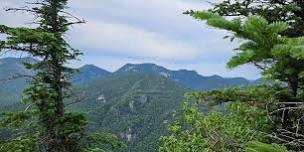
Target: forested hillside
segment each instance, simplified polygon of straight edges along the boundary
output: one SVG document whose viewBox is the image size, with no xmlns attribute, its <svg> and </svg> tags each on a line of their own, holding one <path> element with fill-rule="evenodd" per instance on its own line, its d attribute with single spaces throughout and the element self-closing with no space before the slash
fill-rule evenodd
<svg viewBox="0 0 304 152">
<path fill-rule="evenodd" d="M 38 0 L 24 3 L 28 6 L 17 8 L 5 8 L 6 12 L 19 12 L 34 15 L 33 26 L 14 26 L 0 25 L 0 55 L 10 53 L 14 56 L 19 53 L 28 56 L 24 58 L 2 57 L 0 63 L 0 152 L 158 152 L 304 152 L 304 0 L 227 0 L 212 2 L 210 8 L 205 10 L 188 10 L 182 14 L 215 29 L 225 31 L 224 39 L 230 40 L 235 48 L 231 58 L 227 62 L 227 68 L 234 69 L 244 65 L 254 67 L 260 71 L 262 78 L 251 81 L 241 77 L 227 78 L 216 75 L 204 77 L 193 70 L 170 70 L 159 65 L 150 63 L 135 64 L 127 63 L 113 73 L 90 64 L 75 69 L 68 66 L 84 54 L 71 46 L 67 36 L 72 25 L 85 24 L 85 21 L 69 12 L 69 0 Z M 117 43 L 132 52 L 135 47 L 126 48 L 130 39 L 136 37 L 136 43 L 151 47 L 161 41 L 161 45 L 154 48 L 160 53 L 159 48 L 172 49 L 181 55 L 175 57 L 186 57 L 179 63 L 190 63 L 197 62 L 200 53 L 187 44 L 171 46 L 173 40 L 166 40 L 165 36 L 149 31 L 138 30 L 135 26 L 126 28 L 121 24 L 109 24 L 111 30 L 95 30 L 97 26 L 107 27 L 107 23 L 95 24 L 89 29 L 104 32 L 107 37 L 115 36 L 119 37 L 118 41 L 126 37 L 128 42 Z M 78 40 L 77 43 L 112 45 L 113 38 L 103 43 L 98 39 L 98 44 Z M 184 33 L 181 35 L 197 43 L 196 36 Z M 120 51 L 118 51 L 105 54 L 110 58 Z M 176 62 L 171 56 L 164 59 L 168 62 Z M 175 35 L 174 40 L 178 39 L 175 32 L 162 30 Z M 181 7 L 185 2 L 178 1 L 176 6 Z M 187 48 L 186 52 L 181 52 L 180 47 Z M 186 55 L 192 51 L 192 60 Z M 147 52 L 141 53 L 151 55 L 150 47 Z M 108 14 L 98 14 L 100 18 Z M 167 10 L 160 13 L 173 13 Z M 122 29 L 129 30 L 125 34 Z M 91 55 L 90 59 L 97 59 Z M 138 48 L 145 49 L 143 45 Z M 218 42 L 212 42 L 215 46 Z M 143 39 L 149 43 L 144 43 Z"/>
<path fill-rule="evenodd" d="M 118 73 L 129 72 L 146 73 L 158 75 L 160 75 L 168 78 L 168 79 L 176 81 L 184 85 L 188 88 L 194 90 L 205 90 L 218 89 L 231 87 L 236 86 L 247 86 L 253 83 L 248 80 L 244 78 L 224 78 L 220 76 L 215 75 L 211 76 L 203 76 L 199 75 L 196 71 L 182 70 L 173 71 L 157 65 L 153 64 L 127 64 L 121 68 L 116 72 Z"/>
<path fill-rule="evenodd" d="M 111 77 L 114 75 L 123 75 L 130 72 L 142 74 L 146 74 L 164 77 L 170 80 L 175 81 L 183 85 L 190 90 L 206 90 L 226 88 L 234 86 L 245 86 L 259 84 L 263 82 L 257 81 L 250 81 L 243 78 L 225 78 L 218 76 L 212 76 L 208 77 L 199 75 L 196 71 L 183 70 L 173 71 L 157 65 L 153 64 L 127 64 L 113 73 L 105 70 L 94 65 L 85 65 L 79 68 L 72 74 L 68 76 L 69 81 L 77 88 L 80 87 L 93 85 L 89 82 L 99 79 L 99 80 L 104 78 Z M 0 103 L 2 103 L 4 107 L 0 107 L 4 111 L 11 111 L 15 109 L 21 108 L 22 104 L 21 105 L 22 94 L 23 90 L 29 85 L 29 80 L 34 74 L 34 72 L 25 68 L 25 67 L 22 63 L 25 61 L 34 63 L 39 61 L 32 58 L 4 58 L 0 60 L 1 64 L 0 65 L 1 76 L 0 93 L 4 97 L 0 99 Z"/>
<path fill-rule="evenodd" d="M 128 70 L 124 70 L 129 64 L 125 66 L 113 73 L 108 72 L 93 65 L 86 65 L 80 68 L 71 78 L 71 82 L 73 82 L 75 90 L 72 97 L 66 100 L 67 109 L 71 111 L 82 112 L 88 113 L 90 122 L 89 127 L 91 132 L 101 131 L 114 133 L 128 145 L 125 151 L 157 151 L 160 144 L 160 136 L 168 133 L 166 126 L 163 122 L 171 120 L 174 114 L 181 109 L 181 105 L 185 93 L 191 90 L 177 80 L 174 80 L 164 75 L 163 72 L 155 72 L 155 70 L 160 68 L 175 75 L 185 72 L 190 77 L 179 77 L 182 78 L 191 79 L 191 77 L 197 77 L 206 81 L 207 77 L 200 76 L 196 72 L 192 71 L 181 70 L 176 72 L 172 72 L 162 67 L 153 64 L 140 64 L 136 66 L 142 67 L 142 65 L 149 65 L 148 67 L 144 66 L 140 71 L 137 67 L 132 71 Z M 17 98 L 13 100 L 8 100 L 0 99 L 1 103 L 5 103 L 9 105 L 1 107 L 5 111 L 11 111 L 22 110 L 26 108 L 21 102 L 21 98 Z M 9 58 L 10 62 L 9 67 L 13 76 L 17 68 L 24 66 L 20 62 L 26 59 Z M 212 81 L 201 86 L 205 88 L 223 88 L 225 83 L 220 87 L 216 85 L 223 81 L 229 83 L 232 79 L 219 77 L 217 82 Z M 13 93 L 22 95 L 22 88 L 28 86 L 23 82 L 21 88 Z M 246 83 L 239 83 L 236 81 L 234 86 L 242 85 L 246 86 L 249 81 L 242 79 Z M 17 85 L 19 81 L 12 80 L 11 85 L 13 86 Z M 23 75 L 27 73 L 19 72 Z M 193 84 L 196 80 L 195 78 L 192 82 Z M 11 86 L 7 86 L 9 89 Z M 3 92 L 5 91 L 3 86 Z"/>
<path fill-rule="evenodd" d="M 86 87 L 78 88 L 76 92 L 84 97 L 80 98 L 82 102 L 71 105 L 68 109 L 85 112 L 88 112 L 89 118 L 91 122 L 89 129 L 95 131 L 97 130 L 114 133 L 124 140 L 128 146 L 125 151 L 132 151 L 136 152 L 145 151 L 157 151 L 160 141 L 158 140 L 161 135 L 167 133 L 164 123 L 165 120 L 170 120 L 176 110 L 177 111 L 181 105 L 184 93 L 188 91 L 185 87 L 173 81 L 168 80 L 164 77 L 146 74 L 128 73 L 120 75 L 115 75 L 108 78 L 95 81 Z"/>
<path fill-rule="evenodd" d="M 22 92 L 26 87 L 29 84 L 27 80 L 34 74 L 33 71 L 26 69 L 22 63 L 23 62 L 29 62 L 33 63 L 36 61 L 31 58 L 24 58 L 20 59 L 12 58 L 3 58 L 5 59 L 0 59 L 0 98 L 1 96 L 0 102 L 2 106 L 0 108 L 2 111 L 11 110 L 13 109 L 8 108 L 12 105 L 13 105 L 19 108 L 22 97 Z"/>
</svg>

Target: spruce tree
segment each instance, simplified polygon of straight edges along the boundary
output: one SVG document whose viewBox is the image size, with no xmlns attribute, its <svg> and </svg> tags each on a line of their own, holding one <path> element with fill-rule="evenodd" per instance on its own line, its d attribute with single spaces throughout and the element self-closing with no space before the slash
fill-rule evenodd
<svg viewBox="0 0 304 152">
<path fill-rule="evenodd" d="M 257 15 L 262 17 L 271 23 L 280 22 L 284 22 L 288 24 L 289 28 L 280 33 L 281 35 L 294 38 L 304 36 L 304 0 L 235 0 L 225 0 L 218 3 L 213 3 L 214 7 L 209 10 L 210 12 L 218 14 L 222 16 L 237 17 L 247 18 L 251 16 Z M 288 83 L 289 87 L 292 91 L 292 95 L 295 97 L 299 94 L 302 84 L 304 83 L 301 77 L 301 70 L 303 69 L 304 61 L 288 55 L 284 56 L 285 63 L 290 63 L 285 65 L 290 70 L 281 71 L 280 73 L 276 73 L 272 75 L 274 79 L 277 79 Z M 255 66 L 263 70 L 262 66 Z"/>
<path fill-rule="evenodd" d="M 265 98 L 264 105 L 272 104 L 273 106 L 272 111 L 269 112 L 269 117 L 274 119 L 274 123 L 277 127 L 274 131 L 275 135 L 270 135 L 276 140 L 296 150 L 304 150 L 304 145 L 299 141 L 303 140 L 304 129 L 300 126 L 304 124 L 302 117 L 303 103 L 302 88 L 303 90 L 304 57 L 304 41 L 303 37 L 289 37 L 282 33 L 288 30 L 290 26 L 285 22 L 270 22 L 260 16 L 251 16 L 244 20 L 240 18 L 228 19 L 220 15 L 204 11 L 200 11 L 196 12 L 188 12 L 193 17 L 200 20 L 206 20 L 208 25 L 231 32 L 231 40 L 240 39 L 242 43 L 236 48 L 237 54 L 228 61 L 228 67 L 232 68 L 246 64 L 252 64 L 263 70 L 263 74 L 274 80 L 278 80 L 281 82 L 286 82 L 277 91 L 272 94 L 272 98 Z M 287 92 L 285 88 L 286 84 L 290 84 Z M 297 91 L 301 88 L 301 92 Z"/>
<path fill-rule="evenodd" d="M 34 136 L 37 137 L 35 143 L 39 150 L 51 152 L 75 152 L 84 150 L 81 144 L 87 122 L 86 118 L 84 114 L 70 113 L 65 111 L 64 99 L 69 96 L 68 92 L 69 86 L 67 75 L 75 70 L 65 66 L 67 62 L 76 58 L 81 52 L 72 48 L 64 38 L 64 34 L 68 31 L 69 26 L 78 23 L 84 23 L 80 19 L 75 22 L 71 22 L 67 20 L 67 16 L 74 17 L 65 11 L 67 0 L 42 0 L 30 4 L 35 7 L 17 8 L 8 9 L 8 11 L 24 11 L 32 13 L 39 18 L 37 20 L 38 27 L 33 29 L 27 28 L 12 28 L 2 25 L 0 27 L 0 32 L 7 35 L 7 39 L 1 42 L 2 51 L 17 51 L 24 52 L 30 56 L 38 58 L 40 62 L 32 64 L 25 63 L 26 68 L 36 71 L 36 73 L 31 82 L 30 87 L 25 90 L 26 97 L 25 102 L 34 106 L 30 112 L 19 114 L 23 116 L 30 115 L 36 121 L 35 132 L 39 132 Z"/>
<path fill-rule="evenodd" d="M 270 22 L 284 22 L 288 23 L 290 27 L 285 31 L 282 34 L 289 37 L 298 37 L 304 35 L 303 27 L 304 28 L 304 0 L 224 0 L 218 2 L 212 3 L 214 7 L 210 9 L 209 12 L 216 13 L 222 16 L 239 17 L 249 17 L 255 15 L 261 16 Z"/>
</svg>

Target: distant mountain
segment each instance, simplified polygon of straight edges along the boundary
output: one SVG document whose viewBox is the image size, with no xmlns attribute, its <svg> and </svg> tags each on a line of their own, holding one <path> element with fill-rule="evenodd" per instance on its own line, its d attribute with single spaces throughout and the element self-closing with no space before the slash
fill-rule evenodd
<svg viewBox="0 0 304 152">
<path fill-rule="evenodd" d="M 219 89 L 241 85 L 246 86 L 250 84 L 250 81 L 249 81 L 244 78 L 224 78 L 216 75 L 212 76 L 202 76 L 198 74 L 198 73 L 194 71 L 184 70 L 172 71 L 160 66 L 153 64 L 126 64 L 116 72 L 115 73 L 131 72 L 144 73 L 159 75 L 163 76 L 171 80 L 177 81 L 191 89 L 198 90 L 204 90 Z"/>
<path fill-rule="evenodd" d="M 5 79 L 13 76 L 25 74 L 32 74 L 32 72 L 28 70 L 24 67 L 22 63 L 24 62 L 33 63 L 38 62 L 32 58 L 2 58 L 4 59 L 0 59 L 0 79 Z"/>
<path fill-rule="evenodd" d="M 197 72 L 193 71 L 185 70 L 172 71 L 160 66 L 153 64 L 145 63 L 147 64 L 127 64 L 115 72 L 114 75 L 127 73 L 132 72 L 144 74 L 149 74 L 161 76 L 180 83 L 190 89 L 195 90 L 205 90 L 218 89 L 236 86 L 243 85 L 245 86 L 249 84 L 257 84 L 261 82 L 261 80 L 258 80 L 251 82 L 243 78 L 224 78 L 216 75 L 212 76 L 200 76 Z M 0 59 L 0 95 L 6 96 L 0 99 L 0 103 L 12 104 L 19 103 L 22 96 L 22 91 L 28 84 L 25 77 L 21 77 L 17 79 L 13 79 L 8 81 L 1 81 L 8 78 L 22 76 L 31 75 L 34 73 L 28 70 L 23 66 L 22 62 L 29 62 L 33 63 L 38 61 L 32 58 L 31 58 L 5 58 Z M 91 81 L 108 77 L 110 77 L 114 74 L 93 65 L 86 65 L 78 69 L 80 73 L 77 73 L 71 77 L 71 82 L 75 85 L 87 85 Z"/>
<path fill-rule="evenodd" d="M 183 70 L 173 71 L 154 64 L 127 64 L 115 72 L 111 73 L 93 65 L 86 65 L 80 68 L 78 73 L 72 76 L 71 81 L 74 84 L 75 96 L 65 101 L 69 105 L 66 110 L 83 112 L 87 112 L 91 123 L 88 128 L 92 131 L 103 131 L 115 133 L 121 138 L 125 140 L 128 146 L 126 152 L 158 151 L 159 137 L 167 133 L 167 129 L 162 125 L 165 120 L 171 120 L 173 114 L 178 111 L 182 102 L 185 93 L 192 90 L 203 90 L 216 89 L 240 85 L 247 85 L 252 83 L 243 78 L 224 78 L 216 75 L 208 77 L 202 76 L 194 71 Z M 20 99 L 22 98 L 22 91 L 28 84 L 25 77 L 21 77 L 20 79 L 16 79 L 4 81 L 0 81 L 0 112 L 21 109 Z M 0 80 L 4 80 L 15 75 L 31 75 L 35 73 L 24 68 L 21 62 L 38 62 L 31 58 L 6 58 L 0 60 Z"/>
<path fill-rule="evenodd" d="M 24 67 L 23 62 L 32 63 L 38 62 L 33 58 L 29 57 L 23 58 L 14 58 L 10 57 L 8 58 L 4 58 L 0 59 L 0 103 L 1 105 L 0 110 L 13 110 L 6 107 L 11 107 L 12 104 L 17 109 L 16 107 L 20 107 L 21 103 L 22 95 L 23 90 L 28 86 L 29 82 L 29 76 L 33 76 L 34 72 L 29 70 Z M 86 65 L 78 69 L 79 72 L 73 75 L 70 81 L 75 85 L 85 84 L 91 81 L 111 75 L 111 73 L 107 71 L 97 67 L 93 65 Z"/>
<path fill-rule="evenodd" d="M 33 72 L 25 68 L 22 63 L 25 62 L 33 63 L 37 61 L 31 58 L 3 58 L 5 59 L 0 59 L 0 99 L 1 109 L 10 110 L 5 107 L 9 107 L 9 106 L 17 103 L 21 103 L 20 99 L 22 98 L 22 93 L 23 89 L 27 86 L 28 75 L 29 76 L 33 75 Z"/>
<path fill-rule="evenodd" d="M 146 151 L 153 152 L 157 152 L 158 148 L 160 135 L 166 134 L 167 132 L 166 126 L 163 124 L 165 120 L 170 120 L 174 112 L 178 110 L 181 106 L 184 94 L 189 90 L 179 83 L 157 75 L 134 73 L 128 73 L 126 72 L 122 74 L 115 74 L 110 77 L 94 81 L 83 87 L 78 87 L 76 93 L 81 102 L 72 105 L 68 108 L 71 110 L 83 112 L 88 112 L 90 121 L 90 130 L 95 131 L 97 130 L 115 133 L 117 135 L 121 138 L 124 139 L 128 146 L 124 151 L 141 152 Z M 71 102 L 76 100 L 71 98 Z"/>
<path fill-rule="evenodd" d="M 84 65 L 77 70 L 79 70 L 72 78 L 72 83 L 76 84 L 84 84 L 90 81 L 92 81 L 98 79 L 107 77 L 111 75 L 111 72 L 109 72 L 94 65 Z"/>
</svg>

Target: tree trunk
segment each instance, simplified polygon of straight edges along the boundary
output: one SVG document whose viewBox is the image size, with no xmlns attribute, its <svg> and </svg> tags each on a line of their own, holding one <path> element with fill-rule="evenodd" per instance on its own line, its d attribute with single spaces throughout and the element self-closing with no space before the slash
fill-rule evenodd
<svg viewBox="0 0 304 152">
<path fill-rule="evenodd" d="M 298 80 L 299 82 L 298 78 L 289 78 L 288 81 L 289 84 L 288 84 L 292 92 L 292 95 L 295 97 L 297 97 L 299 85 L 299 84 Z"/>
</svg>

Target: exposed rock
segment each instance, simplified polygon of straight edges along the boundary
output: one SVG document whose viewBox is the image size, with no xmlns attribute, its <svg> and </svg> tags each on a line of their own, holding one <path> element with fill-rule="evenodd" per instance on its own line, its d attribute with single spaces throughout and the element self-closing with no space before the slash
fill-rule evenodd
<svg viewBox="0 0 304 152">
<path fill-rule="evenodd" d="M 106 99 L 105 99 L 104 95 L 101 95 L 95 100 L 100 101 L 104 103 L 106 103 Z"/>
<path fill-rule="evenodd" d="M 126 137 L 128 142 L 130 142 L 132 139 L 132 134 L 127 134 Z"/>
<path fill-rule="evenodd" d="M 120 134 L 118 135 L 122 138 L 124 138 L 129 142 L 131 142 L 134 137 L 133 137 L 131 128 L 128 128 L 126 131 L 118 133 Z"/>
<path fill-rule="evenodd" d="M 140 103 L 143 105 L 148 102 L 148 97 L 145 95 L 140 95 L 139 98 Z"/>
<path fill-rule="evenodd" d="M 133 112 L 134 112 L 134 105 L 135 101 L 133 100 L 132 99 L 129 103 L 130 110 Z"/>
<path fill-rule="evenodd" d="M 160 75 L 165 76 L 163 77 L 169 78 L 171 76 L 170 73 L 164 72 L 160 72 Z"/>
<path fill-rule="evenodd" d="M 127 140 L 129 143 L 132 139 L 131 128 L 129 128 L 126 135 Z"/>
</svg>

